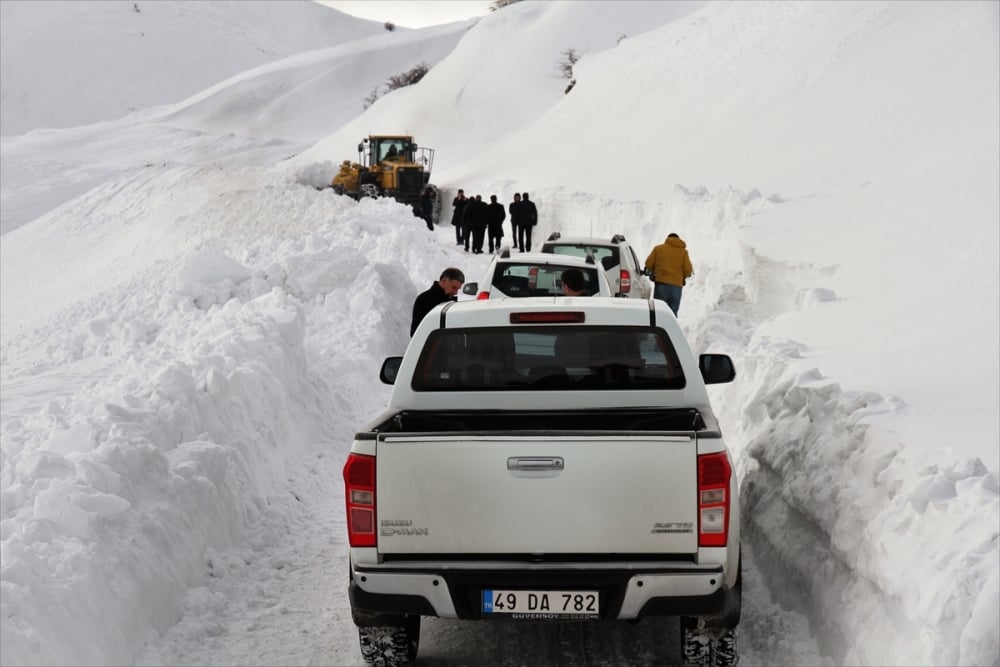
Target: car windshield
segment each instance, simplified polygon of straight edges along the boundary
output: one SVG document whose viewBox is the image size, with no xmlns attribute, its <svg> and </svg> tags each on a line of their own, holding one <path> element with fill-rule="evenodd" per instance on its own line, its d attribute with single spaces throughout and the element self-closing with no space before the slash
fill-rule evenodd
<svg viewBox="0 0 1000 667">
<path fill-rule="evenodd" d="M 553 296 L 563 296 L 561 274 L 569 268 L 576 268 L 583 273 L 587 281 L 587 290 L 590 295 L 600 295 L 600 279 L 595 266 L 581 267 L 556 264 L 552 265 L 526 262 L 498 262 L 492 277 L 491 287 L 510 297 Z"/>
<path fill-rule="evenodd" d="M 546 243 L 543 248 L 543 252 L 548 252 L 560 255 L 566 255 L 584 258 L 591 254 L 607 271 L 620 264 L 619 255 L 619 248 L 612 246 L 598 246 L 582 244 L 554 244 Z"/>
<path fill-rule="evenodd" d="M 673 346 L 663 330 L 647 327 L 537 326 L 467 329 L 442 329 L 432 333 L 419 359 L 411 387 L 417 391 L 459 391 L 478 390 L 501 391 L 572 390 L 683 389 L 685 379 Z"/>
</svg>

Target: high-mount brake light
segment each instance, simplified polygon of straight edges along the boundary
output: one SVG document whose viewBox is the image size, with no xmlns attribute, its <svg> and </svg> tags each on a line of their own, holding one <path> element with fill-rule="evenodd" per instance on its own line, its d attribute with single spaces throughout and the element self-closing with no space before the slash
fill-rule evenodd
<svg viewBox="0 0 1000 667">
<path fill-rule="evenodd" d="M 569 312 L 564 311 L 560 312 L 516 312 L 510 314 L 510 324 L 562 323 L 581 323 L 585 322 L 585 313 L 575 311 Z"/>
<path fill-rule="evenodd" d="M 349 543 L 350 547 L 376 547 L 375 514 L 375 460 L 374 456 L 350 453 L 343 469 L 343 476 L 345 484 L 345 502 Z"/>
<path fill-rule="evenodd" d="M 620 274 L 620 292 L 624 294 L 630 292 L 631 279 L 630 278 L 630 272 L 626 269 L 621 269 Z"/>
<path fill-rule="evenodd" d="M 713 547 L 726 546 L 728 534 L 730 510 L 730 483 L 732 470 L 727 454 L 723 452 L 698 455 L 698 527 L 699 547 Z"/>
</svg>

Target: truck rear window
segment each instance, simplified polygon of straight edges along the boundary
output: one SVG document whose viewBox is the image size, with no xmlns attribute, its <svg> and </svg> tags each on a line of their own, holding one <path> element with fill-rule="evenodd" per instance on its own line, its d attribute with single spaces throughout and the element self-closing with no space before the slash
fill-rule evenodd
<svg viewBox="0 0 1000 667">
<path fill-rule="evenodd" d="M 431 335 L 421 354 L 412 383 L 414 391 L 475 391 L 683 389 L 686 381 L 673 345 L 662 329 L 647 327 L 530 326 L 524 327 L 437 330 Z"/>
<path fill-rule="evenodd" d="M 539 264 L 535 263 L 498 262 L 492 280 L 493 287 L 509 297 L 550 296 L 563 296 L 561 275 L 569 266 Z M 595 268 L 579 268 L 586 278 L 588 291 L 592 296 L 600 293 L 600 279 Z"/>
</svg>

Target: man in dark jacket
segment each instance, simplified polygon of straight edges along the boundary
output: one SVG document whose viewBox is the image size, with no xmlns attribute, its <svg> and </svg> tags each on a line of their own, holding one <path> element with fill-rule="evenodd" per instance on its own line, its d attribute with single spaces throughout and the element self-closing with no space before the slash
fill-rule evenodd
<svg viewBox="0 0 1000 667">
<path fill-rule="evenodd" d="M 483 244 L 486 232 L 489 222 L 489 212 L 488 205 L 482 201 L 482 196 L 477 194 L 473 200 L 470 200 L 465 212 L 466 248 L 468 251 L 469 235 L 471 239 L 472 252 L 475 254 L 483 254 Z"/>
<path fill-rule="evenodd" d="M 465 196 L 463 189 L 459 189 L 458 194 L 453 201 L 453 205 L 454 209 L 451 224 L 455 227 L 456 235 L 456 245 L 463 245 L 465 242 L 463 234 L 463 225 L 462 221 L 465 208 L 469 201 Z"/>
<path fill-rule="evenodd" d="M 420 202 L 421 216 L 425 221 L 429 230 L 434 231 L 433 217 L 434 193 L 431 188 L 426 188 L 422 194 Z"/>
<path fill-rule="evenodd" d="M 522 194 L 521 209 L 521 214 L 519 224 L 519 247 L 523 251 L 531 252 L 531 239 L 533 227 L 537 225 L 537 210 L 535 204 L 529 198 L 529 193 L 526 192 Z"/>
<path fill-rule="evenodd" d="M 512 244 L 522 252 L 524 251 L 523 243 L 518 240 L 522 238 L 520 235 L 520 230 L 522 205 L 520 193 L 515 193 L 512 201 L 509 205 L 510 218 L 512 227 Z"/>
<path fill-rule="evenodd" d="M 412 337 L 423 318 L 437 305 L 449 301 L 456 301 L 458 293 L 465 281 L 464 273 L 457 268 L 449 267 L 443 271 L 438 281 L 432 284 L 430 288 L 417 296 L 413 304 L 410 335 Z"/>
<path fill-rule="evenodd" d="M 489 250 L 491 254 L 500 249 L 501 238 L 504 234 L 502 224 L 506 218 L 506 212 L 503 205 L 498 202 L 496 195 L 490 195 L 491 202 L 488 206 L 489 214 L 488 230 Z"/>
</svg>

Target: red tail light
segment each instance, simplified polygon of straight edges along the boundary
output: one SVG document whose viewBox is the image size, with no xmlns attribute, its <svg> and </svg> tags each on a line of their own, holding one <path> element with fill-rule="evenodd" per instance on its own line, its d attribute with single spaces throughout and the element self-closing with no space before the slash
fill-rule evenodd
<svg viewBox="0 0 1000 667">
<path fill-rule="evenodd" d="M 537 279 L 539 270 L 538 267 L 532 267 L 529 271 L 528 279 L 529 289 L 536 289 L 537 283 Z"/>
<path fill-rule="evenodd" d="M 343 470 L 345 486 L 345 502 L 349 543 L 351 547 L 371 547 L 376 545 L 375 484 L 375 458 L 371 456 L 351 453 L 348 458 Z"/>
<path fill-rule="evenodd" d="M 698 524 L 699 546 L 706 547 L 726 546 L 730 511 L 730 482 L 732 471 L 728 456 L 723 452 L 698 456 Z"/>
<path fill-rule="evenodd" d="M 624 294 L 630 292 L 630 286 L 631 282 L 630 277 L 630 272 L 623 268 L 620 272 L 620 293 Z"/>
<path fill-rule="evenodd" d="M 477 296 L 477 300 L 488 300 L 489 298 L 489 292 L 487 291 L 480 291 Z"/>
</svg>

